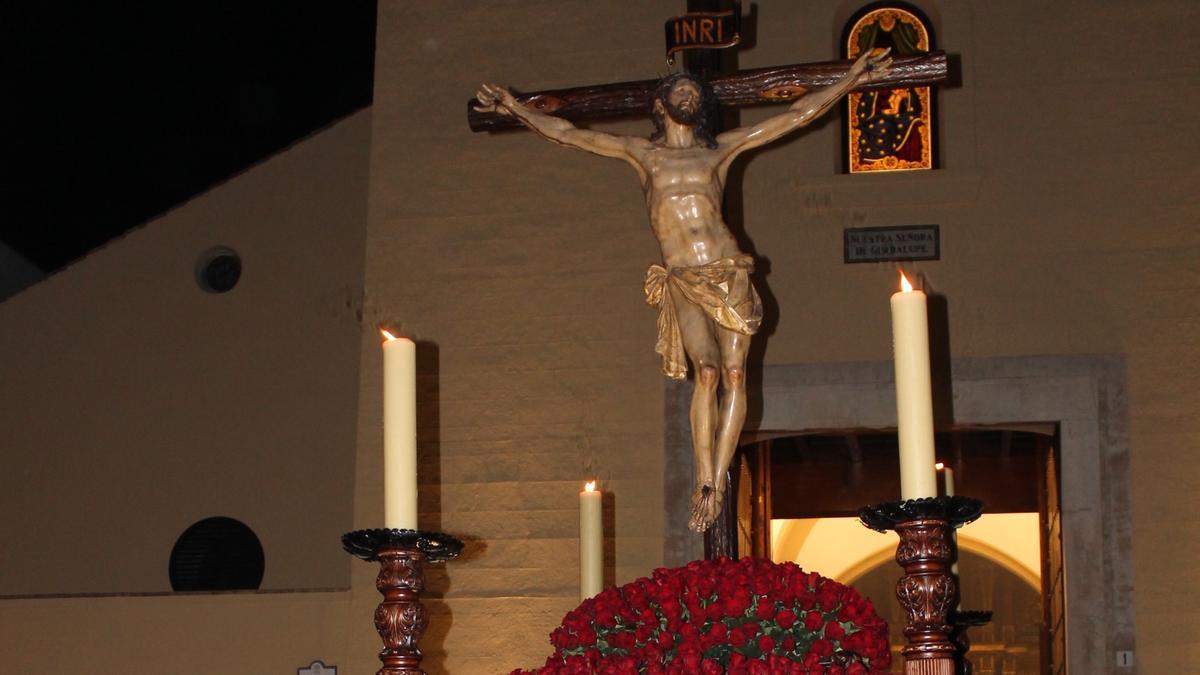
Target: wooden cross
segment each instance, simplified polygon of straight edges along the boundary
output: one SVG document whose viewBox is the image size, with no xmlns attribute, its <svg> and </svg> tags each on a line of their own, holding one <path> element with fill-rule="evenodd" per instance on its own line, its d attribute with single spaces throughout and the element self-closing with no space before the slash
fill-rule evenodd
<svg viewBox="0 0 1200 675">
<path fill-rule="evenodd" d="M 722 49 L 689 49 L 685 52 L 684 67 L 686 71 L 709 83 L 723 110 L 729 112 L 745 106 L 793 101 L 812 89 L 833 84 L 844 78 L 853 62 L 849 60 L 790 65 L 729 72 L 722 68 Z M 650 115 L 650 98 L 658 83 L 657 79 L 532 92 L 515 96 L 519 102 L 540 112 L 576 122 Z M 884 89 L 932 85 L 946 80 L 948 71 L 946 54 L 940 51 L 918 56 L 894 56 L 888 75 L 855 90 Z M 730 505 L 736 501 L 736 483 L 731 474 L 722 515 L 705 533 L 706 558 L 735 555 L 736 522 Z M 696 33 L 727 46 L 734 44 L 718 31 L 712 36 L 713 18 L 729 0 L 687 0 L 688 13 L 698 22 Z M 479 102 L 474 99 L 468 102 L 468 123 L 475 132 L 524 127 L 515 116 L 475 110 Z M 714 135 L 721 131 L 721 113 L 714 108 L 708 127 Z M 681 31 L 676 40 L 693 37 Z M 733 12 L 740 11 L 735 2 Z"/>
<path fill-rule="evenodd" d="M 753 69 L 720 74 L 720 50 L 706 49 L 685 52 L 685 69 L 708 80 L 722 108 L 738 108 L 752 105 L 791 102 L 811 89 L 833 84 L 844 76 L 853 62 L 849 60 L 799 64 Z M 616 118 L 649 117 L 649 100 L 658 80 L 643 80 L 533 92 L 515 96 L 518 101 L 538 111 L 576 122 Z M 890 72 L 885 76 L 853 91 L 934 85 L 946 81 L 948 74 L 946 54 L 940 50 L 915 56 L 894 56 Z M 468 104 L 468 122 L 472 132 L 491 131 L 522 126 L 513 116 L 473 110 L 478 103 L 473 98 Z M 720 0 L 688 0 L 688 12 L 716 11 L 721 4 Z"/>
</svg>

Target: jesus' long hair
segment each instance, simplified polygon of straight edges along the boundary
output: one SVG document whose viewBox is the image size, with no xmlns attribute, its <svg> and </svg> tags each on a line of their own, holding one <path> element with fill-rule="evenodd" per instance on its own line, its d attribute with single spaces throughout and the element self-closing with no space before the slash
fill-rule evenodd
<svg viewBox="0 0 1200 675">
<path fill-rule="evenodd" d="M 675 121 L 692 127 L 694 135 L 699 142 L 709 149 L 716 149 L 717 143 L 708 125 L 708 120 L 715 107 L 716 97 L 712 89 L 708 84 L 687 73 L 678 73 L 662 78 L 652 93 L 649 103 L 655 129 L 649 140 L 659 142 L 665 135 L 666 122 L 665 118 L 668 114 Z M 697 109 L 694 114 L 688 115 L 674 107 L 669 100 L 670 91 L 679 81 L 686 81 L 695 85 L 700 93 Z M 654 105 L 657 100 L 663 103 L 663 111 L 659 111 Z"/>
</svg>

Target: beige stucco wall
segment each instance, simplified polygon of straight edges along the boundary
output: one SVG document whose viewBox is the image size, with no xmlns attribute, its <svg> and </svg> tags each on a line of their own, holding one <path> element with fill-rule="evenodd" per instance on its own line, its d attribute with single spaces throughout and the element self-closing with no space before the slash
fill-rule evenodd
<svg viewBox="0 0 1200 675">
<path fill-rule="evenodd" d="M 0 539 L 5 540 L 0 595 L 169 592 L 168 559 L 177 537 L 195 521 L 218 514 L 239 519 L 257 532 L 265 551 L 264 589 L 346 588 L 349 569 L 335 542 L 351 523 L 360 330 L 355 312 L 361 296 L 370 114 L 359 112 L 83 258 L 59 273 L 0 304 L 0 427 L 4 459 L 0 479 Z M 215 244 L 234 248 L 244 261 L 241 282 L 228 294 L 205 293 L 193 279 L 197 258 Z"/>
<path fill-rule="evenodd" d="M 79 671 L 91 675 L 137 675 L 227 673 L 241 675 L 277 673 L 289 675 L 317 660 L 328 665 L 345 664 L 352 631 L 361 623 L 351 592 L 270 592 L 107 597 L 16 599 L 0 600 L 0 647 L 6 668 L 13 672 L 31 675 L 57 675 Z M 374 672 L 365 666 L 340 672 Z"/>
</svg>

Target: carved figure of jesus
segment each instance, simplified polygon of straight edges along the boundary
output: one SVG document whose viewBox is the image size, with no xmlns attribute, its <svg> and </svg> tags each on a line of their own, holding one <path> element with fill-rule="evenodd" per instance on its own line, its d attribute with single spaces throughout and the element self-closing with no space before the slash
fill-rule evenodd
<svg viewBox="0 0 1200 675">
<path fill-rule="evenodd" d="M 686 378 L 688 359 L 695 371 L 690 414 L 695 460 L 695 488 L 691 500 L 690 529 L 706 531 L 720 514 L 728 471 L 746 415 L 745 365 L 750 339 L 761 323 L 762 305 L 749 277 L 753 270 L 753 257 L 741 252 L 722 216 L 724 186 L 729 166 L 740 153 L 770 143 L 804 126 L 831 108 L 847 91 L 886 74 L 892 62 L 886 51 L 873 57 L 868 50 L 852 66 L 845 77 L 830 86 L 805 93 L 783 113 L 753 125 L 713 135 L 705 128 L 707 108 L 716 102 L 704 85 L 685 73 L 662 79 L 651 102 L 656 131 L 650 138 L 614 135 L 580 128 L 563 119 L 541 113 L 518 102 L 507 88 L 485 83 L 477 93 L 478 110 L 514 116 L 539 135 L 558 144 L 625 161 L 635 168 L 644 192 L 650 225 L 659 243 L 664 264 L 650 267 L 644 284 L 648 302 L 659 309 L 656 351 L 663 356 L 663 373 L 677 379 Z"/>
</svg>

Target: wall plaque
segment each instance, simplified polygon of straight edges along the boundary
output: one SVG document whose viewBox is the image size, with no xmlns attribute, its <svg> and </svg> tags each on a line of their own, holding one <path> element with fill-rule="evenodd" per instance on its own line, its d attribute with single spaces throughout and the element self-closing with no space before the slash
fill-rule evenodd
<svg viewBox="0 0 1200 675">
<path fill-rule="evenodd" d="M 938 225 L 912 225 L 907 226 L 872 227 L 866 228 L 845 228 L 844 233 L 844 264 L 855 263 L 893 261 L 940 260 L 940 234 Z"/>
</svg>

